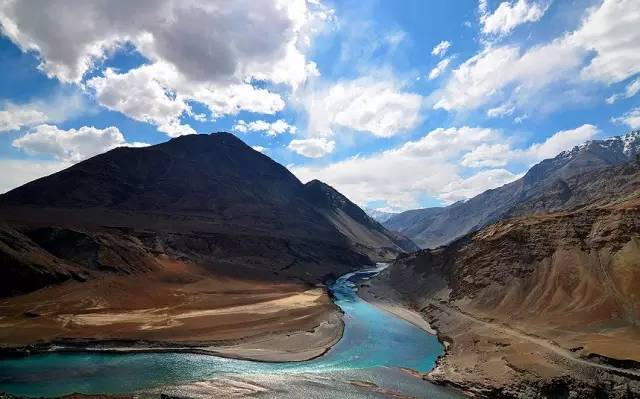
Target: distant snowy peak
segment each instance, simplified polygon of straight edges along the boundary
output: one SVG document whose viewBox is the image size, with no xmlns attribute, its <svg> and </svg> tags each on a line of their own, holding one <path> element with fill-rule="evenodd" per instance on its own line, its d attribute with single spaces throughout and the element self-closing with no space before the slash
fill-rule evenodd
<svg viewBox="0 0 640 399">
<path fill-rule="evenodd" d="M 591 140 L 579 145 L 568 151 L 564 151 L 558 155 L 558 158 L 563 158 L 572 157 L 581 152 L 588 150 L 596 150 L 608 152 L 612 155 L 624 156 L 626 158 L 631 158 L 640 152 L 640 130 L 635 130 L 621 136 L 614 136 L 600 140 Z"/>
<path fill-rule="evenodd" d="M 396 213 L 388 212 L 375 209 L 368 208 L 364 208 L 365 212 L 372 218 L 378 222 L 383 223 L 390 219 L 392 216 L 396 215 Z"/>
<path fill-rule="evenodd" d="M 623 142 L 623 153 L 628 156 L 631 156 L 640 153 L 640 130 L 635 130 L 620 138 Z"/>
</svg>

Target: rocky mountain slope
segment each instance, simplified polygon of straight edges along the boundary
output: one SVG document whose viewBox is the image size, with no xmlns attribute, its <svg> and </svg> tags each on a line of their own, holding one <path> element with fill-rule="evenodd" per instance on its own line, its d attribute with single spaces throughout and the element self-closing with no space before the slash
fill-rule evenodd
<svg viewBox="0 0 640 399">
<path fill-rule="evenodd" d="M 450 343 L 447 354 L 428 377 L 433 381 L 455 385 L 478 397 L 586 397 L 621 398 L 640 396 L 640 299 L 637 288 L 640 284 L 640 162 L 632 162 L 623 165 L 599 169 L 564 178 L 511 209 L 511 217 L 468 234 L 443 247 L 423 250 L 402 257 L 389 268 L 377 282 L 380 292 L 390 289 L 423 313 L 437 329 L 442 339 Z M 572 152 L 538 166 L 529 178 L 563 158 L 594 160 L 590 154 L 583 155 L 584 148 L 576 148 Z M 562 168 L 552 167 L 554 174 Z M 600 145 L 589 143 L 586 148 Z"/>
<path fill-rule="evenodd" d="M 560 189 L 566 179 L 588 172 L 612 166 L 620 165 L 633 159 L 640 151 L 640 131 L 635 131 L 623 136 L 618 136 L 603 140 L 593 140 L 562 153 L 552 159 L 545 160 L 532 167 L 522 178 L 501 187 L 487 191 L 464 202 L 459 202 L 448 206 L 407 211 L 394 216 L 383 223 L 388 229 L 396 231 L 408 237 L 423 248 L 433 248 L 447 243 L 467 233 L 478 229 L 513 213 L 525 202 L 535 206 L 528 211 L 547 211 L 546 203 L 539 201 L 535 203 L 528 202 L 551 191 Z"/>
<path fill-rule="evenodd" d="M 285 168 L 228 133 L 179 137 L 162 144 L 144 148 L 118 148 L 75 165 L 63 171 L 27 184 L 0 196 L 0 296 L 14 295 L 66 280 L 86 280 L 105 273 L 126 274 L 147 273 L 157 268 L 157 257 L 162 256 L 209 265 L 214 272 L 246 275 L 256 278 L 280 278 L 293 277 L 307 281 L 318 281 L 328 274 L 338 274 L 363 263 L 372 263 L 374 255 L 388 256 L 412 248 L 409 242 L 388 232 L 340 194 L 318 182 L 305 186 Z M 316 187 L 321 187 L 338 201 L 318 200 Z"/>
<path fill-rule="evenodd" d="M 418 246 L 410 240 L 400 234 L 389 231 L 347 198 L 332 187 L 317 180 L 312 180 L 305 185 L 308 200 L 344 235 L 356 246 L 367 252 L 367 248 L 377 250 L 373 257 L 391 257 L 400 252 L 409 252 L 419 250 Z"/>
</svg>

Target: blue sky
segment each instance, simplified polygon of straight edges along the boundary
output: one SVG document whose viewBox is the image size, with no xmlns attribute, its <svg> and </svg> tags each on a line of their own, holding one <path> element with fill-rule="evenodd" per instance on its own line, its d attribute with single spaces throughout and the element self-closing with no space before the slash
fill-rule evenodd
<svg viewBox="0 0 640 399">
<path fill-rule="evenodd" d="M 182 134 L 229 131 L 286 166 L 303 181 L 318 178 L 332 185 L 362 206 L 393 210 L 440 205 L 464 199 L 517 178 L 533 164 L 587 140 L 623 134 L 640 126 L 640 6 L 636 0 L 382 1 L 341 2 L 316 0 L 211 2 L 197 1 L 82 2 L 25 0 L 0 2 L 0 170 L 0 191 L 4 191 L 117 146 L 156 144 Z"/>
</svg>

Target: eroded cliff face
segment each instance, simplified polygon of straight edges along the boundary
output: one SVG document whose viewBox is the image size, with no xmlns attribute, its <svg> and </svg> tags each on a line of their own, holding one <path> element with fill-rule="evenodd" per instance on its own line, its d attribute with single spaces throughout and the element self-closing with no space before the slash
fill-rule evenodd
<svg viewBox="0 0 640 399">
<path fill-rule="evenodd" d="M 571 208 L 551 213 L 543 213 L 503 220 L 437 249 L 420 251 L 403 257 L 386 270 L 378 284 L 390 285 L 423 313 L 450 345 L 446 355 L 428 378 L 458 386 L 478 396 L 537 397 L 635 397 L 640 394 L 640 201 L 640 193 L 630 181 L 637 181 L 637 166 L 632 166 L 633 172 L 621 180 L 617 190 L 607 183 L 615 173 L 601 173 L 601 184 L 593 184 L 593 190 L 582 190 L 581 198 L 570 200 Z M 572 183 L 574 193 L 578 186 Z"/>
</svg>

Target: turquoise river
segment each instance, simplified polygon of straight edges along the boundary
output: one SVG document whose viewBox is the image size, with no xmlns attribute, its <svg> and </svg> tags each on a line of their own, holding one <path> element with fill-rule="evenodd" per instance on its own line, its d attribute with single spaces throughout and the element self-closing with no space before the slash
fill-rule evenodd
<svg viewBox="0 0 640 399">
<path fill-rule="evenodd" d="M 423 398 L 460 398 L 458 394 L 415 377 L 401 368 L 426 372 L 433 368 L 443 349 L 436 337 L 362 300 L 356 293 L 356 284 L 375 275 L 381 269 L 367 269 L 342 276 L 330 286 L 336 303 L 344 312 L 345 331 L 342 339 L 324 355 L 310 361 L 285 363 L 254 362 L 206 355 L 178 353 L 143 353 L 57 352 L 0 360 L 0 392 L 29 397 L 51 397 L 73 393 L 106 394 L 140 393 L 141 398 L 150 392 L 191 392 L 189 386 L 198 381 L 231 381 L 241 393 L 238 385 L 248 384 L 260 388 L 257 397 L 293 397 L 317 398 L 339 397 L 352 398 L 387 397 L 395 395 Z M 367 388 L 353 381 L 367 381 Z"/>
</svg>

